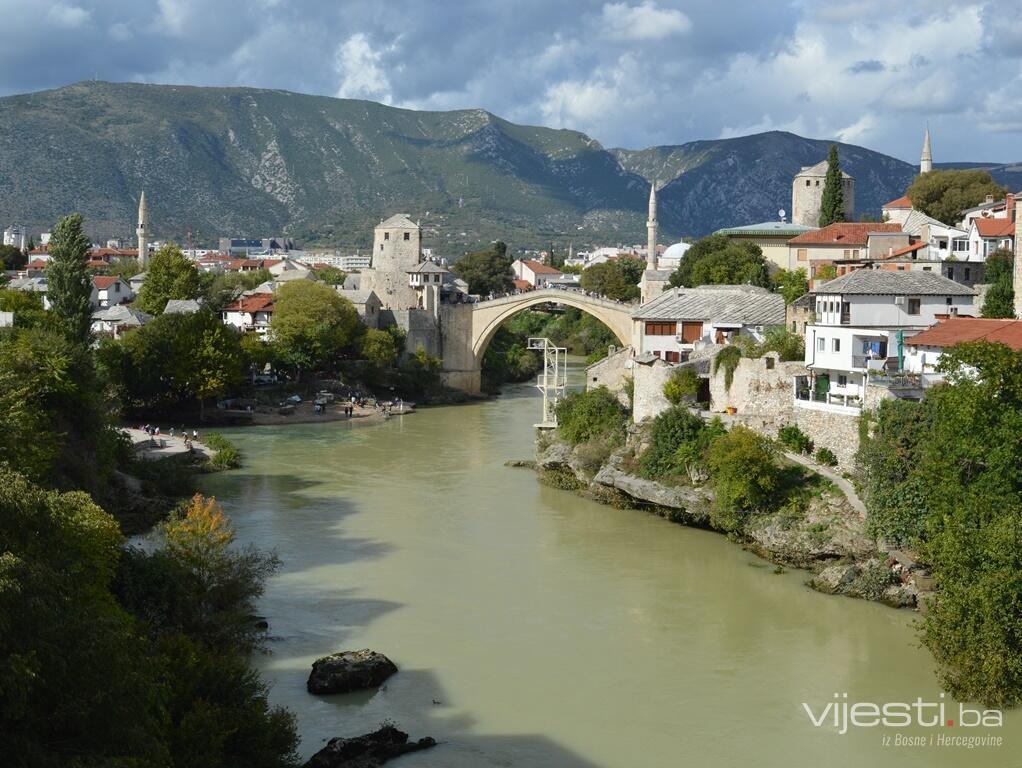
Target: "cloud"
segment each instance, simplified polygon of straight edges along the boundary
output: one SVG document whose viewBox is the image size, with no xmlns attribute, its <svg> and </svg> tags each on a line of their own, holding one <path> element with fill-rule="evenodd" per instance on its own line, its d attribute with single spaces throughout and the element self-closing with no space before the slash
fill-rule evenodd
<svg viewBox="0 0 1022 768">
<path fill-rule="evenodd" d="M 74 29 L 82 26 L 86 24 L 90 21 L 91 15 L 90 11 L 79 6 L 66 4 L 58 2 L 50 7 L 47 13 L 47 18 L 52 22 L 58 26 L 69 29 Z"/>
<path fill-rule="evenodd" d="M 624 2 L 603 4 L 602 17 L 604 33 L 609 39 L 639 41 L 644 40 L 658 40 L 674 35 L 688 32 L 691 27 L 691 21 L 684 13 L 676 9 L 660 9 L 655 2 L 648 0 L 639 5 L 631 6 Z"/>
<path fill-rule="evenodd" d="M 0 95 L 50 88 L 85 79 L 273 88 L 377 100 L 400 106 L 431 109 L 483 108 L 514 121 L 579 129 L 608 146 L 640 147 L 765 130 L 788 130 L 818 138 L 849 138 L 907 159 L 916 159 L 923 126 L 928 120 L 943 159 L 1015 159 L 1022 126 L 1022 31 L 1022 0 L 792 0 L 786 3 L 734 0 L 725 5 L 687 0 L 389 0 L 384 11 L 377 0 L 56 0 L 39 0 L 0 0 L 6 45 L 0 47 Z"/>
<path fill-rule="evenodd" d="M 336 93 L 338 97 L 376 100 L 389 105 L 392 101 L 391 88 L 386 72 L 380 64 L 384 51 L 372 48 L 365 34 L 358 32 L 338 47 L 335 58 L 335 66 L 342 79 Z"/>
<path fill-rule="evenodd" d="M 878 60 L 873 59 L 857 61 L 844 70 L 850 74 L 872 73 L 875 72 L 882 72 L 886 70 L 884 63 Z"/>
</svg>

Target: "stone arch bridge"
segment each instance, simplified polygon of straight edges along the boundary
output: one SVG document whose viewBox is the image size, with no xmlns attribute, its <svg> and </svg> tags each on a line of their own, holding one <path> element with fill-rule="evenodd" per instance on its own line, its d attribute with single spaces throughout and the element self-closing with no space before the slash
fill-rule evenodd
<svg viewBox="0 0 1022 768">
<path fill-rule="evenodd" d="M 576 308 L 598 319 L 612 331 L 623 347 L 631 343 L 632 332 L 631 305 L 587 295 L 580 291 L 556 289 L 542 289 L 469 304 L 441 305 L 441 334 L 442 338 L 443 380 L 448 386 L 472 393 L 479 393 L 481 386 L 481 367 L 483 356 L 494 334 L 503 323 L 517 313 L 537 305 L 553 303 Z"/>
</svg>

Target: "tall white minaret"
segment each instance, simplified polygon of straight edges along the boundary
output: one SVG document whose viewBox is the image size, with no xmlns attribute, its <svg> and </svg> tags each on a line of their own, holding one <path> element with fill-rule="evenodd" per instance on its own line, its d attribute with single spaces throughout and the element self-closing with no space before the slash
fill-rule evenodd
<svg viewBox="0 0 1022 768">
<path fill-rule="evenodd" d="M 925 132 L 920 164 L 920 174 L 931 172 L 933 168 L 931 148 L 931 142 L 929 130 L 927 125 Z"/>
<path fill-rule="evenodd" d="M 655 270 L 657 265 L 657 227 L 658 229 L 657 216 L 656 183 L 655 180 L 651 185 L 648 209 L 647 234 L 647 270 Z"/>
<path fill-rule="evenodd" d="M 140 197 L 138 213 L 138 222 L 136 233 L 138 240 L 138 259 L 144 270 L 148 265 L 148 241 L 147 237 L 148 219 L 145 198 L 145 193 L 143 189 Z"/>
</svg>

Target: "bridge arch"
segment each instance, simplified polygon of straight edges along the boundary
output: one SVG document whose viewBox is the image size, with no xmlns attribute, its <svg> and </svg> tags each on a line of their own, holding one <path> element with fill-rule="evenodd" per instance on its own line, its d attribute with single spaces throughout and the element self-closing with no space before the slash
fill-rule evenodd
<svg viewBox="0 0 1022 768">
<path fill-rule="evenodd" d="M 555 303 L 576 308 L 594 317 L 608 327 L 624 347 L 630 344 L 632 332 L 631 306 L 610 300 L 592 297 L 578 291 L 543 289 L 476 303 L 473 307 L 471 348 L 475 360 L 480 364 L 487 347 L 500 326 L 515 314 L 539 304 Z"/>
</svg>

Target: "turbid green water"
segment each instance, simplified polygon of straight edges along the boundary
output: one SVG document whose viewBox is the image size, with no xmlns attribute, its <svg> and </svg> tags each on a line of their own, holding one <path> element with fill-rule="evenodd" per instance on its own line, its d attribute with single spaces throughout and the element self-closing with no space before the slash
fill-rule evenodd
<svg viewBox="0 0 1022 768">
<path fill-rule="evenodd" d="M 832 727 L 813 728 L 801 705 L 806 701 L 819 712 L 839 691 L 858 701 L 938 701 L 931 658 L 916 646 L 911 614 L 852 599 L 822 596 L 803 586 L 804 573 L 773 574 L 773 567 L 712 533 L 685 528 L 637 511 L 615 510 L 539 484 L 531 471 L 504 467 L 506 459 L 531 457 L 538 402 L 531 387 L 517 387 L 495 402 L 425 410 L 376 427 L 354 428 L 342 423 L 231 431 L 244 453 L 246 468 L 205 480 L 232 516 L 241 542 L 276 549 L 284 564 L 261 602 L 273 639 L 257 662 L 273 685 L 272 699 L 296 712 L 306 756 L 331 736 L 363 733 L 390 719 L 414 736 L 433 735 L 444 744 L 398 761 L 406 766 L 601 766 L 629 768 L 672 766 L 1022 766 L 1022 718 L 1011 712 L 1001 729 L 923 729 L 863 728 L 841 735 Z M 388 654 L 402 669 L 379 692 L 317 698 L 304 691 L 309 665 L 320 654 L 366 646 Z M 896 733 L 1002 735 L 1000 748 L 897 747 Z"/>
</svg>

